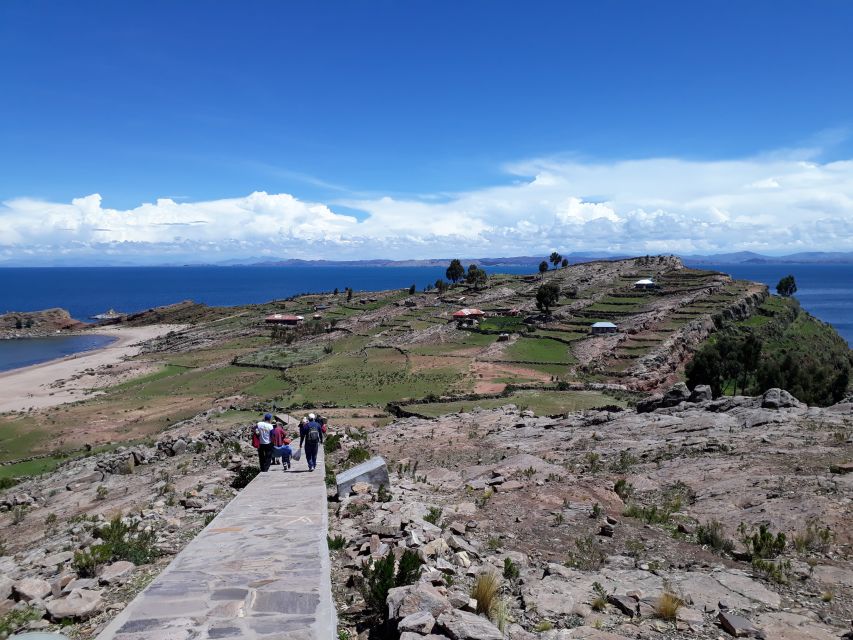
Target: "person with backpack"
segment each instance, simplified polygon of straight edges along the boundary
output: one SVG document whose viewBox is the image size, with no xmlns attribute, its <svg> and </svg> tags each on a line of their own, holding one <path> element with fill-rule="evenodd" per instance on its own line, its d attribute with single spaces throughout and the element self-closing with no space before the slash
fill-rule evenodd
<svg viewBox="0 0 853 640">
<path fill-rule="evenodd" d="M 254 432 L 258 437 L 259 447 L 258 445 L 259 466 L 261 472 L 268 472 L 272 457 L 272 453 L 271 432 L 273 431 L 272 418 L 272 414 L 266 413 L 262 421 L 259 421 L 255 426 Z"/>
<path fill-rule="evenodd" d="M 323 441 L 323 431 L 320 423 L 317 422 L 315 414 L 311 413 L 308 416 L 308 422 L 302 424 L 300 428 L 300 449 L 304 445 L 306 460 L 310 471 L 315 470 L 318 451 L 320 445 Z"/>
</svg>

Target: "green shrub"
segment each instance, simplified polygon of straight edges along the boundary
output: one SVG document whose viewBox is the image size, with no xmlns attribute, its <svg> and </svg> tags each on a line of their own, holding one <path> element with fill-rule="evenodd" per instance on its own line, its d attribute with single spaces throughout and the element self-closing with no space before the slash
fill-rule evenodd
<svg viewBox="0 0 853 640">
<path fill-rule="evenodd" d="M 395 562 L 391 553 L 363 567 L 363 579 L 362 594 L 369 609 L 378 617 L 387 618 L 387 606 L 386 602 L 389 590 L 395 586 Z"/>
<path fill-rule="evenodd" d="M 442 509 L 439 507 L 430 507 L 428 513 L 424 515 L 423 520 L 437 526 L 440 519 L 442 515 Z"/>
<path fill-rule="evenodd" d="M 75 552 L 72 562 L 72 567 L 80 578 L 95 578 L 100 568 L 110 560 L 107 550 L 101 545 L 96 545 L 87 550 Z"/>
<path fill-rule="evenodd" d="M 398 563 L 397 573 L 395 582 L 398 587 L 414 583 L 420 577 L 420 569 L 423 563 L 420 557 L 416 552 L 407 549 L 403 552 Z"/>
<path fill-rule="evenodd" d="M 633 485 L 625 480 L 624 478 L 619 478 L 614 485 L 614 491 L 623 501 L 627 501 L 633 493 L 634 489 Z"/>
<path fill-rule="evenodd" d="M 42 618 L 43 613 L 36 608 L 27 606 L 26 608 L 20 609 L 14 609 L 5 614 L 0 617 L 0 638 L 6 638 L 22 629 L 29 623 Z"/>
<path fill-rule="evenodd" d="M 759 524 L 759 530 L 751 535 L 747 532 L 745 524 L 741 523 L 738 530 L 741 532 L 743 541 L 746 545 L 753 559 L 757 559 L 775 558 L 783 552 L 787 544 L 785 533 L 780 532 L 773 536 L 766 524 Z"/>
<path fill-rule="evenodd" d="M 237 471 L 230 485 L 233 488 L 238 490 L 244 488 L 257 476 L 260 471 L 259 467 L 250 465 L 248 466 L 241 466 Z"/>
<path fill-rule="evenodd" d="M 584 538 L 577 539 L 575 542 L 576 550 L 569 552 L 566 562 L 566 566 L 582 570 L 596 570 L 603 566 L 604 562 L 606 556 L 597 544 L 593 536 L 589 535 Z"/>
<path fill-rule="evenodd" d="M 327 435 L 324 441 L 324 451 L 326 454 L 330 454 L 333 452 L 341 449 L 341 434 L 334 434 L 332 435 Z"/>
<path fill-rule="evenodd" d="M 829 549 L 834 538 L 834 534 L 829 526 L 821 527 L 819 523 L 814 521 L 808 522 L 805 530 L 799 533 L 794 536 L 794 545 L 798 552 L 803 553 L 807 551 L 817 551 L 825 554 Z"/>
<path fill-rule="evenodd" d="M 504 559 L 503 576 L 504 578 L 511 581 L 515 580 L 519 578 L 520 572 L 519 567 L 513 562 L 511 558 L 507 557 Z"/>
<path fill-rule="evenodd" d="M 791 568 L 791 564 L 789 560 L 779 560 L 775 562 L 760 558 L 755 557 L 752 561 L 752 567 L 755 574 L 778 584 L 788 584 L 790 580 Z"/>
<path fill-rule="evenodd" d="M 155 548 L 156 536 L 153 531 L 141 530 L 139 522 L 133 522 L 127 525 L 117 514 L 108 525 L 96 533 L 103 542 L 97 547 L 102 547 L 110 562 L 125 560 L 138 565 L 151 563 L 159 554 Z"/>
<path fill-rule="evenodd" d="M 593 610 L 600 612 L 605 610 L 608 602 L 608 595 L 604 587 L 599 582 L 595 581 L 592 586 L 593 590 L 593 598 L 590 605 Z"/>
<path fill-rule="evenodd" d="M 360 446 L 356 446 L 349 450 L 347 457 L 348 464 L 352 465 L 356 465 L 366 461 L 371 458 L 369 450 Z"/>
<path fill-rule="evenodd" d="M 343 549 L 346 545 L 346 539 L 342 536 L 336 535 L 334 536 L 327 536 L 327 541 L 329 550 L 334 551 Z"/>
<path fill-rule="evenodd" d="M 362 594 L 367 605 L 376 617 L 387 619 L 388 612 L 386 602 L 389 590 L 394 587 L 404 586 L 415 582 L 419 576 L 422 561 L 416 553 L 407 549 L 402 555 L 396 568 L 393 554 L 388 554 L 370 564 L 365 565 L 362 571 Z"/>
<path fill-rule="evenodd" d="M 381 503 L 388 502 L 392 500 L 392 496 L 386 485 L 382 484 L 378 487 L 376 498 L 377 501 Z"/>
<path fill-rule="evenodd" d="M 9 477 L 0 477 L 0 490 L 8 489 L 18 484 L 18 482 L 16 479 Z"/>
<path fill-rule="evenodd" d="M 646 507 L 635 504 L 630 504 L 623 512 L 624 517 L 630 517 L 639 519 L 648 524 L 662 524 L 668 522 L 672 513 L 669 508 L 665 507 L 660 508 L 656 505 Z"/>
<path fill-rule="evenodd" d="M 729 553 L 733 550 L 734 544 L 731 540 L 725 537 L 722 525 L 719 521 L 712 520 L 704 524 L 698 526 L 696 532 L 698 544 L 706 545 L 718 551 Z"/>
</svg>

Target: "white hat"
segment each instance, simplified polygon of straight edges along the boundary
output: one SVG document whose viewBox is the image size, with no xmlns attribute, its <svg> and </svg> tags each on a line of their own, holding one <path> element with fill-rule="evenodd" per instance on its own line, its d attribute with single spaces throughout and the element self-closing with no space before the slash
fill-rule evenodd
<svg viewBox="0 0 853 640">
<path fill-rule="evenodd" d="M 314 420 L 316 417 L 314 413 L 309 413 L 308 416 L 309 420 Z"/>
</svg>

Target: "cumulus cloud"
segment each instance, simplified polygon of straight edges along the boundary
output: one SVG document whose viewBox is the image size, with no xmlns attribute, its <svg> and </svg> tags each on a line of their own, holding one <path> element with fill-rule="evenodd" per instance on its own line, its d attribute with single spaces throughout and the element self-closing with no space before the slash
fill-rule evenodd
<svg viewBox="0 0 853 640">
<path fill-rule="evenodd" d="M 245 197 L 199 202 L 177 201 L 168 197 L 127 210 L 105 208 L 98 193 L 60 204 L 25 197 L 0 204 L 0 255 L 9 261 L 24 257 L 113 255 L 133 259 L 164 257 L 200 262 L 213 259 L 265 257 L 331 258 L 485 256 L 540 254 L 556 247 L 562 251 L 607 251 L 643 254 L 660 252 L 695 253 L 746 250 L 774 253 L 807 250 L 853 250 L 853 160 L 822 163 L 778 154 L 730 161 L 693 161 L 659 158 L 603 163 L 541 158 L 506 165 L 507 184 L 449 195 L 403 198 L 348 199 L 326 203 L 310 203 L 288 194 L 253 193 Z M 335 212 L 336 207 L 357 209 L 368 214 L 360 218 Z"/>
</svg>

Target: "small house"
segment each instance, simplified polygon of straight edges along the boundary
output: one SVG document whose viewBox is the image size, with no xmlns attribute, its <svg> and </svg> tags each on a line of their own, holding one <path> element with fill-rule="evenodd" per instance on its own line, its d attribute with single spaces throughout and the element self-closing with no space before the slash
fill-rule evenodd
<svg viewBox="0 0 853 640">
<path fill-rule="evenodd" d="M 593 335 L 608 334 L 617 332 L 617 327 L 613 322 L 597 322 L 591 325 L 591 332 Z"/>
<path fill-rule="evenodd" d="M 478 325 L 480 320 L 485 317 L 486 314 L 482 310 L 473 308 L 464 308 L 453 313 L 452 319 L 458 323 L 459 327 L 473 327 Z"/>
<path fill-rule="evenodd" d="M 485 312 L 479 309 L 473 308 L 465 308 L 460 310 L 453 313 L 453 318 L 456 320 L 477 320 L 481 319 L 485 316 Z"/>
<path fill-rule="evenodd" d="M 522 315 L 522 311 L 520 309 L 516 308 L 512 308 L 505 314 L 512 317 L 517 317 Z"/>
<path fill-rule="evenodd" d="M 296 326 L 301 324 L 304 320 L 303 316 L 284 314 L 273 314 L 265 318 L 265 322 L 266 324 L 282 326 Z"/>
<path fill-rule="evenodd" d="M 637 281 L 633 285 L 635 290 L 654 290 L 657 286 L 652 279 L 641 279 Z"/>
</svg>

